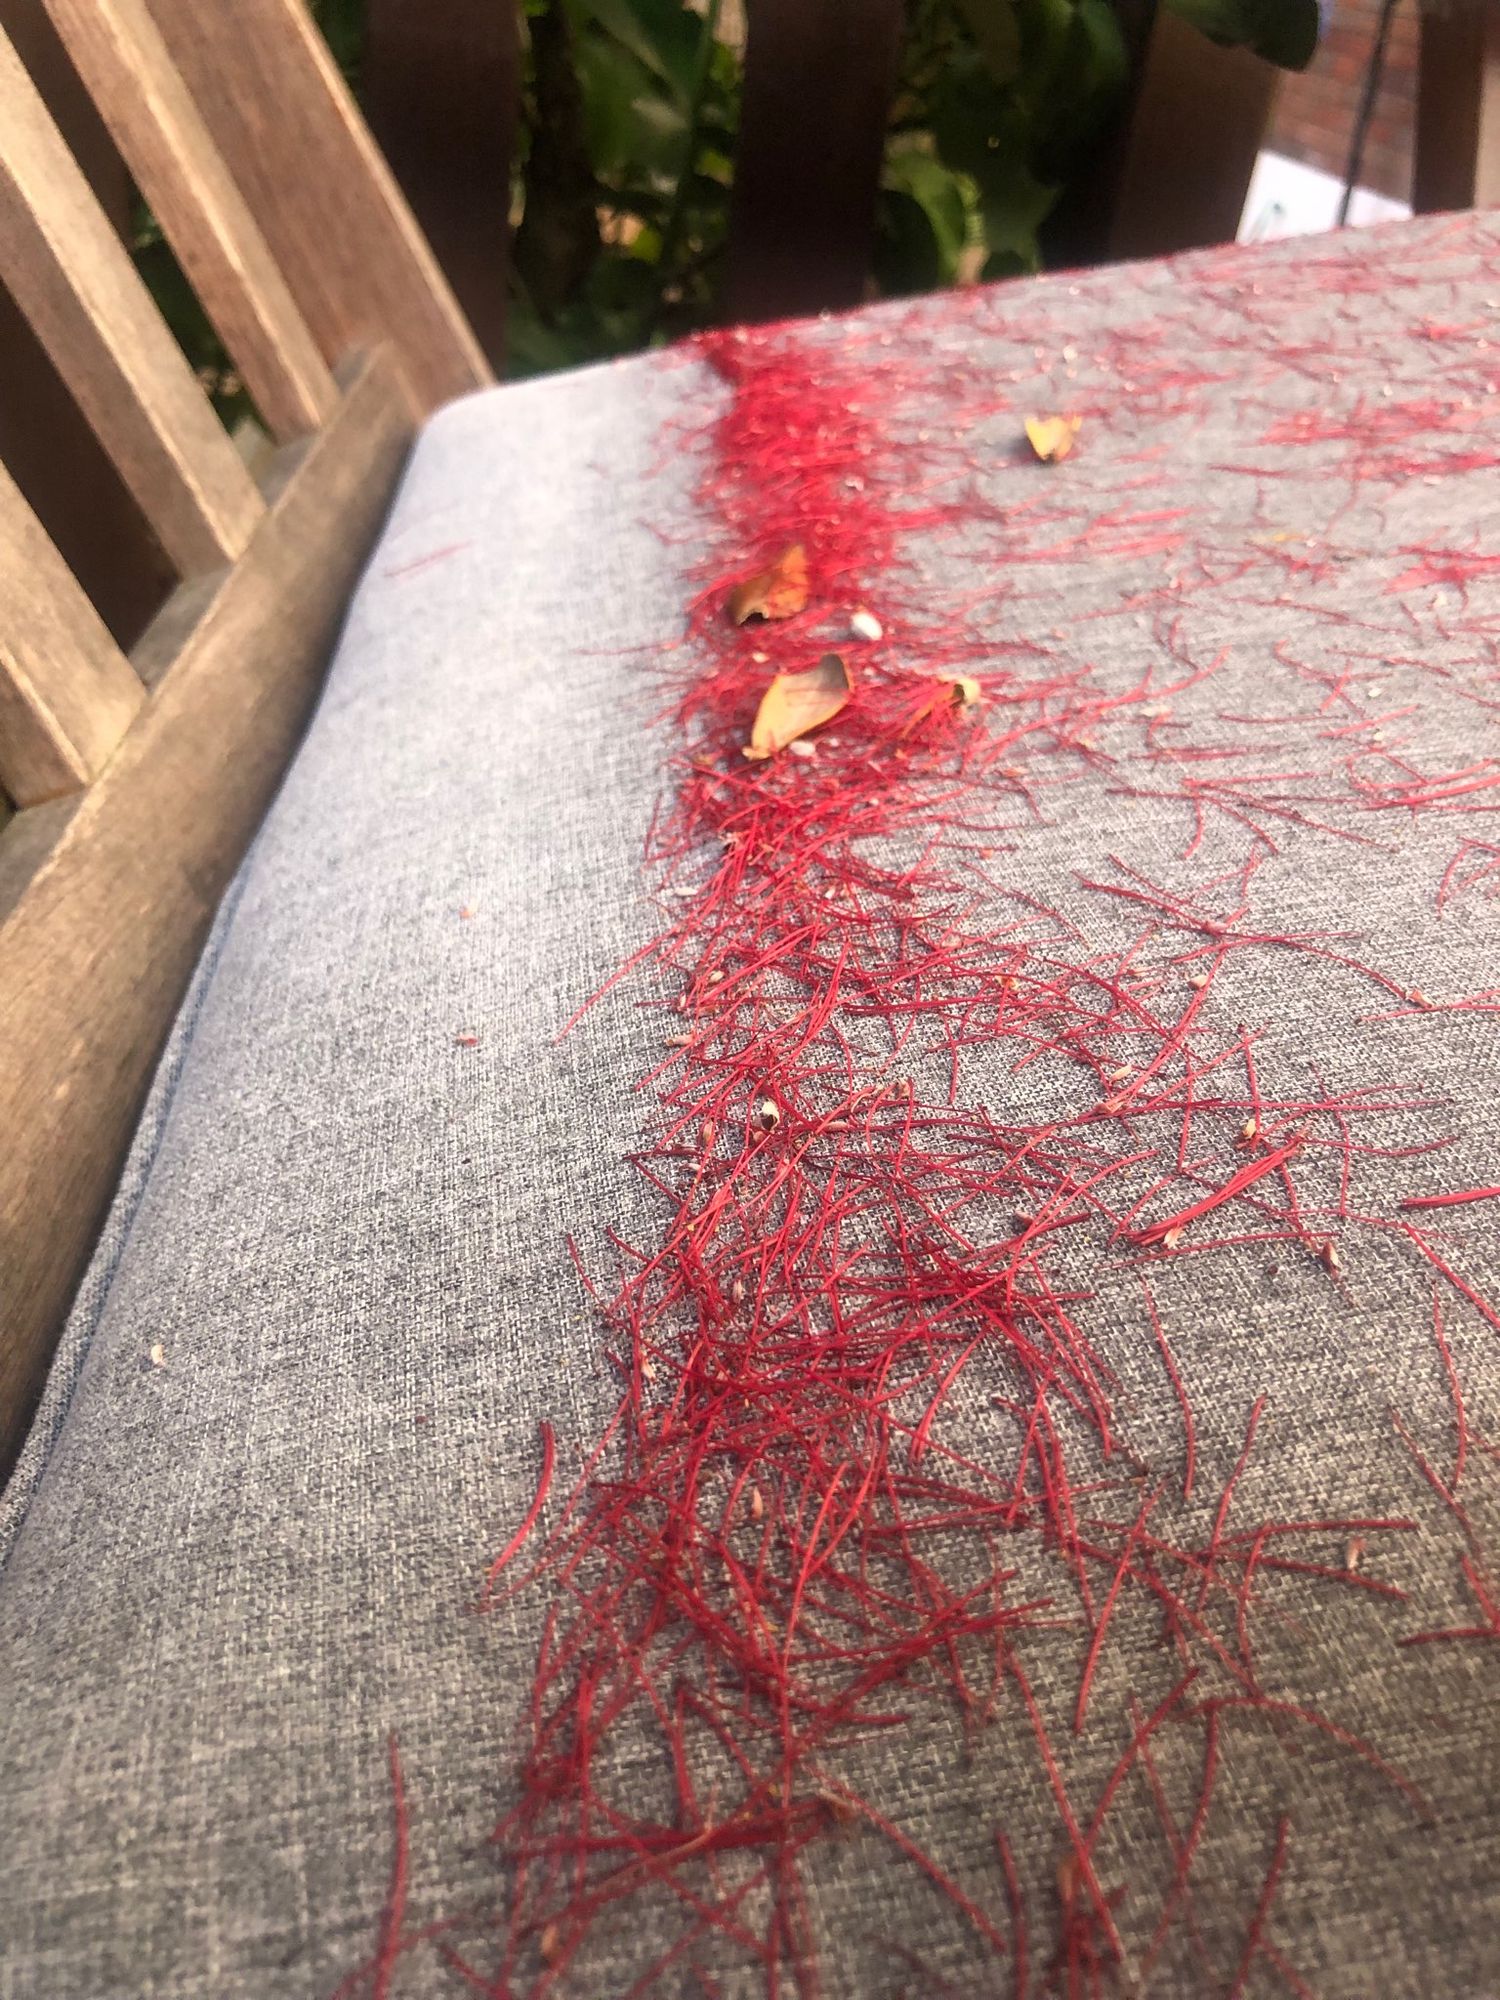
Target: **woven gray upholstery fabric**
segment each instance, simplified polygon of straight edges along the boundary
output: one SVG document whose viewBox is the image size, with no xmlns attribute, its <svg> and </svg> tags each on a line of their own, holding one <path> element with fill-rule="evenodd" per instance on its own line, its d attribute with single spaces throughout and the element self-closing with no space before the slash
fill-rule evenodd
<svg viewBox="0 0 1500 2000">
<path fill-rule="evenodd" d="M 311 2000 L 370 1954 L 391 1866 L 387 1733 L 399 1730 L 412 1822 L 410 1924 L 495 1899 L 489 1832 L 507 1803 L 544 1605 L 537 1592 L 476 1616 L 477 1582 L 535 1491 L 539 1417 L 571 1448 L 593 1445 L 616 1397 L 566 1237 L 591 1271 L 611 1269 L 608 1231 L 649 1239 L 657 1212 L 626 1165 L 645 1116 L 635 1087 L 659 1051 L 648 972 L 614 988 L 566 1039 L 562 1022 L 660 927 L 641 847 L 669 754 L 652 651 L 676 645 L 704 536 L 692 512 L 693 433 L 726 392 L 700 360 L 672 353 L 466 400 L 428 426 L 351 614 L 314 727 L 216 925 L 20 1468 L 0 1503 L 0 2000 Z M 1420 1530 L 1380 1549 L 1380 1573 L 1411 1593 L 1402 1606 L 1278 1577 L 1265 1677 L 1367 1738 L 1433 1802 L 1431 1822 L 1338 1745 L 1256 1725 L 1239 1734 L 1195 1876 L 1195 1920 L 1217 1964 L 1230 1957 L 1267 1860 L 1263 1830 L 1285 1809 L 1297 1831 L 1270 1934 L 1324 2000 L 1495 2000 L 1500 1991 L 1500 1645 L 1397 1647 L 1400 1634 L 1469 1621 L 1448 1521 L 1391 1428 L 1393 1401 L 1435 1458 L 1450 1451 L 1451 1399 L 1430 1335 L 1432 1270 L 1387 1234 L 1365 1233 L 1340 1283 L 1256 1245 L 1152 1277 L 1198 1416 L 1200 1462 L 1221 1484 L 1261 1392 L 1271 1416 L 1241 1489 L 1247 1518 L 1408 1515 Z M 1138 400 L 1090 421 L 1075 479 L 1122 510 L 1132 471 L 1166 449 L 1201 562 L 1222 572 L 1268 544 L 1333 548 L 1317 599 L 1330 624 L 1376 600 L 1422 550 L 1500 548 L 1500 446 L 1429 464 L 1359 500 L 1336 422 L 1262 483 L 1231 473 L 1265 452 L 1268 402 L 1300 420 L 1430 400 L 1458 414 L 1436 428 L 1455 452 L 1495 434 L 1500 378 L 1465 412 L 1442 367 L 1485 336 L 1500 283 L 1500 222 L 1479 217 L 879 309 L 893 340 L 914 353 L 965 354 L 1044 408 L 1086 401 L 1107 340 L 1127 342 Z M 1500 1182 L 1497 1014 L 1352 1005 L 1348 969 L 1295 954 L 1234 961 L 1222 1004 L 1267 1030 L 1267 1068 L 1346 1091 L 1380 1077 L 1417 1085 L 1446 1109 L 1392 1119 L 1383 1144 L 1456 1132 L 1449 1152 L 1399 1167 L 1414 1191 Z M 1436 909 L 1435 890 L 1471 819 L 1384 815 L 1370 845 L 1320 835 L 1311 808 L 1285 821 L 1274 917 L 1284 933 L 1359 931 L 1361 954 L 1437 1000 L 1500 987 L 1500 903 L 1480 889 Z M 1030 1733 L 1012 1720 L 975 1741 L 940 1714 L 851 1756 L 847 1775 L 966 1882 L 993 1866 L 992 1826 L 1003 1817 L 1034 1907 L 1051 1896 L 1057 1827 Z M 945 1901 L 870 1835 L 829 1844 L 812 1869 L 829 2000 L 1009 1991 Z M 1140 913 L 1085 889 L 1113 856 L 1170 882 L 1191 823 L 1100 771 L 1065 790 L 1016 851 L 1026 886 L 1106 951 L 1140 929 Z M 1429 622 L 1377 669 L 1406 744 L 1455 765 L 1500 756 L 1493 667 L 1472 633 L 1500 586 L 1470 581 L 1467 637 L 1443 650 Z M 991 627 L 998 644 L 1029 618 L 1126 689 L 1163 650 L 1150 616 L 1094 628 L 1160 561 L 1120 548 L 1040 565 Z M 1119 1380 L 1123 1429 L 1142 1458 L 1170 1467 L 1181 1440 L 1135 1277 L 1100 1254 L 1087 1330 Z M 1286 701 L 1287 598 L 1221 593 L 1195 613 L 1194 646 L 1229 647 L 1236 713 L 1267 719 Z M 1079 1638 L 1062 1631 L 1035 1679 L 1076 1797 L 1092 1798 L 1123 1747 L 1117 1734 L 1068 1737 Z M 1443 1300 L 1475 1432 L 1500 1438 L 1500 1335 L 1453 1292 Z M 671 1910 L 608 1930 L 565 1992 L 620 1995 L 672 1935 Z M 1500 1298 L 1500 1203 L 1432 1224 L 1474 1287 Z M 1041 1066 L 1017 1080 L 976 1051 L 964 1082 L 974 1099 L 1041 1119 L 1064 1087 Z M 1142 1792 L 1111 1832 L 1110 1879 L 1161 1877 L 1150 1797 Z M 984 581 L 962 539 L 934 537 L 920 558 L 933 592 L 958 599 Z M 1466 1498 L 1477 1532 L 1500 1551 L 1500 1467 L 1477 1450 Z M 1037 490 L 998 419 L 986 499 L 1019 507 Z M 976 1379 L 950 1429 L 976 1455 L 1002 1422 Z M 1146 1627 L 1100 1670 L 1116 1704 L 1156 1647 Z M 393 1994 L 450 1993 L 453 1977 L 417 1951 L 397 1965 Z M 654 1991 L 756 1993 L 749 1971 L 721 1961 L 717 1990 L 675 1967 Z M 1303 293 L 1293 325 L 1256 321 L 1256 276 Z M 1189 421 L 1174 406 L 1173 367 L 1220 371 Z M 1168 1962 L 1150 1991 L 1189 1999 L 1206 1990 L 1191 1958 Z M 1262 1958 L 1246 1992 L 1285 1991 Z M 838 321 L 796 336 L 837 348 Z"/>
</svg>

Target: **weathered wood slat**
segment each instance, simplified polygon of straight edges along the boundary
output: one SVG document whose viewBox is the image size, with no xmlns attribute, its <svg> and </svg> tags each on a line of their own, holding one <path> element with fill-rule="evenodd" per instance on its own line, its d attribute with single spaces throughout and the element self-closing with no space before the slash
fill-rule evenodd
<svg viewBox="0 0 1500 2000">
<path fill-rule="evenodd" d="M 1471 5 L 1424 8 L 1420 17 L 1418 92 L 1413 169 L 1413 210 L 1422 213 L 1500 203 L 1500 14 L 1488 0 L 1473 0 Z"/>
<path fill-rule="evenodd" d="M 516 7 L 487 0 L 368 0 L 359 93 L 371 127 L 492 366 L 503 358 L 508 290 L 510 184 L 519 103 L 520 57 Z"/>
<path fill-rule="evenodd" d="M 19 807 L 31 806 L 81 787 L 104 765 L 146 697 L 143 687 L 4 466 L 0 464 L 0 786 Z"/>
<path fill-rule="evenodd" d="M 57 548 L 119 643 L 127 648 L 172 586 L 175 574 L 135 502 L 30 325 L 0 281 L 0 356 L 4 357 L 3 389 L 0 393 L 0 454 Z M 0 21 L 117 234 L 129 235 L 132 184 L 129 174 L 46 13 L 43 0 L 0 0 Z M 75 504 L 80 490 L 90 496 L 87 509 Z"/>
<path fill-rule="evenodd" d="M 1156 256 L 1234 240 L 1253 168 L 1269 119 L 1281 72 L 1248 50 L 1220 47 L 1165 6 L 1158 10 L 1146 53 L 1115 195 L 1107 252 L 1115 259 Z"/>
<path fill-rule="evenodd" d="M 724 313 L 731 320 L 759 320 L 859 303 L 869 274 L 884 138 L 906 18 L 900 0 L 749 0 L 741 127 L 733 199 Z"/>
<path fill-rule="evenodd" d="M 332 376 L 266 244 L 264 237 L 219 154 L 143 0 L 47 0 L 48 11 L 76 66 L 272 434 L 284 440 L 317 428 L 337 402 Z"/>
<path fill-rule="evenodd" d="M 354 347 L 380 339 L 392 345 L 419 413 L 492 379 L 485 356 L 301 0 L 235 0 L 231 31 L 223 7 L 200 0 L 150 0 L 151 12 L 225 162 L 265 232 L 271 251 L 325 358 L 333 362 Z"/>
<path fill-rule="evenodd" d="M 54 838 L 0 925 L 0 1130 L 16 1139 L 0 1151 L 0 1474 L 19 1441 L 54 1342 L 113 1188 L 155 1059 L 215 906 L 279 778 L 309 709 L 354 578 L 381 520 L 411 432 L 406 393 L 388 360 L 378 356 L 358 369 L 329 428 L 310 444 L 242 559 L 224 577 L 180 652 L 103 772 L 66 814 L 53 805 L 18 814 L 0 838 L 0 882 L 11 850 L 37 817 Z"/>
<path fill-rule="evenodd" d="M 30 321 L 175 563 L 185 574 L 209 568 L 240 553 L 263 511 L 259 496 L 7 38 L 0 34 L 0 275 Z"/>
</svg>

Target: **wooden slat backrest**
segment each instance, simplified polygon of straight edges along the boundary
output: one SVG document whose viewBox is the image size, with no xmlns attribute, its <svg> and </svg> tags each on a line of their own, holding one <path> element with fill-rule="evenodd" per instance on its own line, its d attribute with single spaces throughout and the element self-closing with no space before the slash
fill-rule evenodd
<svg viewBox="0 0 1500 2000">
<path fill-rule="evenodd" d="M 0 350 L 4 371 L 0 407 L 0 455 L 26 492 L 41 521 L 118 640 L 131 644 L 171 585 L 173 570 L 126 487 L 8 290 L 0 282 Z M 133 220 L 133 183 L 119 153 L 54 30 L 42 0 L 0 0 L 0 20 L 117 233 L 128 240 Z M 78 508 L 75 497 L 81 489 L 90 495 L 88 509 Z"/>
<path fill-rule="evenodd" d="M 148 202 L 169 234 L 185 268 L 272 435 L 285 439 L 315 428 L 331 415 L 336 399 L 332 377 L 247 204 L 225 166 L 143 0 L 47 0 L 49 14 Z"/>
<path fill-rule="evenodd" d="M 0 635 L 0 786 L 19 807 L 39 804 L 77 789 L 101 770 L 145 699 L 145 690 L 4 467 L 0 465 L 0 549 L 5 550 L 6 596 Z"/>
<path fill-rule="evenodd" d="M 488 363 L 316 28 L 299 0 L 150 0 L 151 13 L 227 165 L 264 231 L 277 263 L 327 360 L 379 339 L 392 347 L 420 413 L 491 379 Z"/>
<path fill-rule="evenodd" d="M 262 510 L 253 483 L 195 383 L 190 370 L 12 47 L 0 33 L 0 263 L 12 292 L 175 562 L 185 570 L 209 568 L 240 554 Z"/>
<path fill-rule="evenodd" d="M 247 0 L 233 8 L 148 12 L 143 0 L 45 0 L 52 20 L 282 447 L 258 484 L 221 426 L 10 44 L 0 37 L 0 279 L 29 319 L 171 555 L 182 584 L 129 658 L 117 646 L 9 472 L 0 465 L 0 1132 L 0 1478 L 15 1449 L 116 1178 L 155 1058 L 212 914 L 302 727 L 351 586 L 385 509 L 419 410 L 486 377 L 482 358 L 322 47 L 289 0 Z M 313 203 L 300 199 L 293 230 L 279 207 L 285 186 L 325 187 L 341 180 L 322 210 L 333 277 L 315 270 Z M 273 164 L 244 176 L 219 147 L 221 125 L 239 145 L 253 127 Z M 223 71 L 205 94 L 177 66 L 168 21 L 188 50 Z M 234 119 L 224 118 L 224 77 L 250 78 Z M 294 108 L 286 133 L 276 128 L 273 96 Z"/>
</svg>

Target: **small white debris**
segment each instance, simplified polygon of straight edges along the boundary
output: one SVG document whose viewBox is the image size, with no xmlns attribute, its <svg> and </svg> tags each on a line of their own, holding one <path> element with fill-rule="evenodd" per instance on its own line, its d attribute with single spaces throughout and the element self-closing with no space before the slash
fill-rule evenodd
<svg viewBox="0 0 1500 2000">
<path fill-rule="evenodd" d="M 799 738 L 787 745 L 788 754 L 803 760 L 811 760 L 817 756 L 817 745 L 814 741 L 804 738 Z"/>
<path fill-rule="evenodd" d="M 157 1342 L 151 1345 L 149 1349 L 149 1359 L 152 1367 L 161 1368 L 166 1365 L 166 1352 L 163 1343 Z"/>
<path fill-rule="evenodd" d="M 756 1107 L 756 1115 L 757 1121 L 763 1131 L 768 1132 L 774 1130 L 781 1120 L 781 1109 L 773 1098 L 768 1096 L 760 1098 Z"/>
<path fill-rule="evenodd" d="M 883 637 L 883 627 L 878 619 L 867 610 L 861 607 L 852 613 L 849 622 L 852 636 L 870 641 L 877 641 Z"/>
</svg>

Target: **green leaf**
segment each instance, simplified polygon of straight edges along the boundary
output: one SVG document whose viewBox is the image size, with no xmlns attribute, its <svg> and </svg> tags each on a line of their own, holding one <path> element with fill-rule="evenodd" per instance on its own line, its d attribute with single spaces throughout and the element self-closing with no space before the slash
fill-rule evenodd
<svg viewBox="0 0 1500 2000">
<path fill-rule="evenodd" d="M 634 56 L 600 36 L 582 35 L 575 48 L 575 66 L 582 95 L 586 139 L 595 174 L 604 182 L 637 181 L 655 176 L 674 176 L 679 167 L 686 136 L 685 114 L 672 98 L 662 92 L 649 72 Z"/>
<path fill-rule="evenodd" d="M 593 357 L 595 348 L 592 342 L 581 338 L 577 332 L 545 325 L 537 316 L 529 301 L 513 296 L 508 316 L 506 334 L 506 372 L 509 377 L 519 378 L 576 365 Z"/>
<path fill-rule="evenodd" d="M 942 280 L 952 280 L 969 237 L 969 209 L 962 184 L 955 173 L 927 151 L 908 146 L 889 153 L 881 176 L 884 189 L 906 195 L 918 204 L 927 219 L 937 254 Z"/>
<path fill-rule="evenodd" d="M 1039 268 L 1039 253 L 1034 252 L 1030 257 L 1014 249 L 996 250 L 988 256 L 981 270 L 980 277 L 986 282 L 1034 274 Z"/>
<path fill-rule="evenodd" d="M 1021 66 L 1021 38 L 1014 0 L 955 0 L 957 13 L 974 39 L 992 80 L 999 85 L 1013 81 Z"/>
<path fill-rule="evenodd" d="M 1320 24 L 1318 0 L 1166 0 L 1170 9 L 1220 45 L 1245 47 L 1281 67 L 1297 70 L 1306 68 L 1317 48 Z"/>
<path fill-rule="evenodd" d="M 901 190 L 883 188 L 879 196 L 873 266 L 878 289 L 883 296 L 898 297 L 934 289 L 942 282 L 943 253 L 930 217 L 920 202 Z"/>
<path fill-rule="evenodd" d="M 1107 0 L 1077 0 L 1064 46 L 1064 59 L 1054 79 L 1043 116 L 1036 116 L 1038 136 L 1030 162 L 1042 179 L 1064 181 L 1076 170 L 1090 143 L 1122 101 L 1129 84 L 1129 56 L 1115 11 Z"/>
<path fill-rule="evenodd" d="M 1050 97 L 1059 85 L 1066 86 L 1069 55 L 1076 14 L 1074 0 L 1017 0 L 1017 17 L 1021 50 L 1021 72 L 1019 93 L 1029 105 L 1045 112 Z"/>
<path fill-rule="evenodd" d="M 984 242 L 990 254 L 987 273 L 996 253 L 1006 253 L 1022 259 L 1021 268 L 1035 270 L 1041 267 L 1037 231 L 1057 200 L 1059 187 L 1039 180 L 1023 161 L 1012 161 L 1003 173 L 996 172 L 982 189 L 980 207 Z"/>
<path fill-rule="evenodd" d="M 597 26 L 667 87 L 680 106 L 686 108 L 692 96 L 703 29 L 701 18 L 679 0 L 570 0 L 570 11 L 576 27 Z"/>
<path fill-rule="evenodd" d="M 1010 94 L 998 88 L 977 55 L 963 51 L 948 64 L 936 90 L 931 112 L 931 129 L 940 159 L 950 168 L 970 174 L 982 186 L 1000 157 L 1026 151 L 1030 134 L 1017 131 L 1017 112 Z"/>
</svg>

